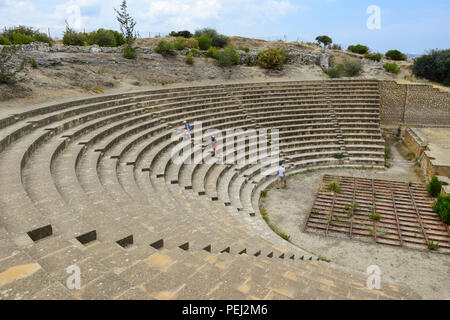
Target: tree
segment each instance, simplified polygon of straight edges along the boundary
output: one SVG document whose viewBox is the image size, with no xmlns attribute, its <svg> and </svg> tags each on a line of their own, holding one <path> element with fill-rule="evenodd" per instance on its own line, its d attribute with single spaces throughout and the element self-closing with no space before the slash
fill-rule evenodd
<svg viewBox="0 0 450 320">
<path fill-rule="evenodd" d="M 315 40 L 322 44 L 323 44 L 324 48 L 328 46 L 333 43 L 332 39 L 328 36 L 324 35 L 320 36 L 317 36 Z"/>
<path fill-rule="evenodd" d="M 385 55 L 386 57 L 392 60 L 399 61 L 408 59 L 407 58 L 407 56 L 403 53 L 397 50 L 390 50 L 385 53 Z"/>
<path fill-rule="evenodd" d="M 134 29 L 136 24 L 135 20 L 130 15 L 127 10 L 127 4 L 126 0 L 123 0 L 119 12 L 117 9 L 113 9 L 116 11 L 117 15 L 117 19 L 120 25 L 120 29 L 122 33 L 126 40 L 127 47 L 131 48 L 134 43 L 136 39 L 136 34 Z"/>
</svg>

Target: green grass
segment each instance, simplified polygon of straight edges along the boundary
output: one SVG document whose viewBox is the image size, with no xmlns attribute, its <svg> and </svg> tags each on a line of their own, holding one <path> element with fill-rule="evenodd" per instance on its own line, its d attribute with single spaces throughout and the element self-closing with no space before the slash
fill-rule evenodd
<svg viewBox="0 0 450 320">
<path fill-rule="evenodd" d="M 381 215 L 377 213 L 372 213 L 368 215 L 370 219 L 378 221 L 381 219 Z"/>
<path fill-rule="evenodd" d="M 427 245 L 429 250 L 438 250 L 439 248 L 439 244 L 432 242 L 434 241 L 429 241 Z"/>
<path fill-rule="evenodd" d="M 332 191 L 336 193 L 339 193 L 341 190 L 341 186 L 335 181 L 334 181 L 328 185 L 328 190 Z"/>
</svg>

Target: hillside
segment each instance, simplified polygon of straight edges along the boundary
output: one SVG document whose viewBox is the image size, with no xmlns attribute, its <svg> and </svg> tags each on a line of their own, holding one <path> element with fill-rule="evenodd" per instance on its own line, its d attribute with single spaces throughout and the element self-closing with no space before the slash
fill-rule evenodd
<svg viewBox="0 0 450 320">
<path fill-rule="evenodd" d="M 136 45 L 145 49 L 136 60 L 128 60 L 122 57 L 120 49 L 98 52 L 99 48 L 81 47 L 68 48 L 63 46 L 61 40 L 57 40 L 50 52 L 31 50 L 20 54 L 36 61 L 36 67 L 27 66 L 27 81 L 13 87 L 0 85 L 0 101 L 8 101 L 8 105 L 18 106 L 64 99 L 74 96 L 85 96 L 167 86 L 174 86 L 185 83 L 198 84 L 254 81 L 270 79 L 297 80 L 311 80 L 328 78 L 318 63 L 312 63 L 302 56 L 335 55 L 337 64 L 347 60 L 361 60 L 363 64 L 363 73 L 357 78 L 396 79 L 407 81 L 415 80 L 411 74 L 411 62 L 400 62 L 402 71 L 398 76 L 384 71 L 382 62 L 367 61 L 360 55 L 338 50 L 323 50 L 320 46 L 308 43 L 269 41 L 239 37 L 231 37 L 231 43 L 238 49 L 248 47 L 255 54 L 260 51 L 272 47 L 280 47 L 294 52 L 302 59 L 286 64 L 282 71 L 268 71 L 257 66 L 247 66 L 243 65 L 227 68 L 219 67 L 215 60 L 207 57 L 196 57 L 194 66 L 186 65 L 183 51 L 175 57 L 165 57 L 153 52 L 158 42 L 166 38 L 149 38 L 137 39 Z"/>
</svg>

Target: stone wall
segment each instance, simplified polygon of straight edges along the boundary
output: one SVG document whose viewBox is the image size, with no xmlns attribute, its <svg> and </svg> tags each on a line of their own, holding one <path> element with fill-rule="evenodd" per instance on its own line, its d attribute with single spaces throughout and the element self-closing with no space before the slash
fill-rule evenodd
<svg viewBox="0 0 450 320">
<path fill-rule="evenodd" d="M 427 145 L 427 141 L 417 130 L 410 128 L 405 129 L 404 142 L 409 151 L 414 152 L 416 158 L 419 158 L 422 153 L 426 150 Z"/>
<path fill-rule="evenodd" d="M 382 124 L 400 124 L 419 126 L 450 126 L 450 93 L 444 92 L 425 84 L 400 84 L 393 81 L 380 81 L 380 102 L 381 106 L 380 113 Z"/>
</svg>

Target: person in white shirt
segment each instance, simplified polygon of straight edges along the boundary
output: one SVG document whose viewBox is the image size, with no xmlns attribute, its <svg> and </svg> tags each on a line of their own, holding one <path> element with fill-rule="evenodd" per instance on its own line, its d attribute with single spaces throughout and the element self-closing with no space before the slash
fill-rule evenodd
<svg viewBox="0 0 450 320">
<path fill-rule="evenodd" d="M 281 165 L 278 170 L 278 174 L 277 187 L 278 189 L 280 186 L 281 182 L 285 182 L 284 183 L 285 188 L 287 186 L 286 175 L 286 170 L 283 165 Z"/>
</svg>

